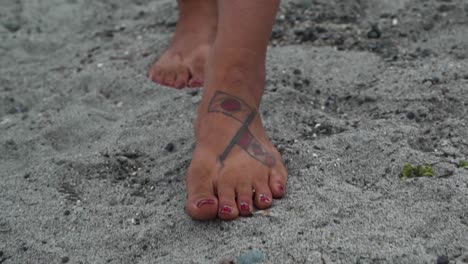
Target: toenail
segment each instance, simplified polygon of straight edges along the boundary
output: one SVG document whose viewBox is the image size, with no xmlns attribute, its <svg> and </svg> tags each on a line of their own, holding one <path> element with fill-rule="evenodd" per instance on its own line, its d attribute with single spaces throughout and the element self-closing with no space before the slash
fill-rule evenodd
<svg viewBox="0 0 468 264">
<path fill-rule="evenodd" d="M 215 201 L 211 199 L 203 199 L 201 200 L 196 204 L 198 208 L 200 208 L 205 205 L 211 205 L 215 204 Z"/>
<path fill-rule="evenodd" d="M 203 85 L 203 82 L 199 80 L 196 80 L 192 82 L 191 85 L 191 86 L 195 87 L 199 87 Z"/>
<path fill-rule="evenodd" d="M 227 206 L 223 206 L 219 209 L 219 213 L 231 214 L 233 209 L 231 208 L 233 207 Z"/>
<path fill-rule="evenodd" d="M 249 204 L 248 204 L 245 202 L 240 202 L 240 207 L 241 211 L 245 212 L 249 212 L 250 214 L 251 210 Z"/>
<path fill-rule="evenodd" d="M 264 194 L 260 194 L 260 201 L 264 202 L 265 203 L 270 203 L 271 201 L 271 200 L 268 196 Z"/>
</svg>

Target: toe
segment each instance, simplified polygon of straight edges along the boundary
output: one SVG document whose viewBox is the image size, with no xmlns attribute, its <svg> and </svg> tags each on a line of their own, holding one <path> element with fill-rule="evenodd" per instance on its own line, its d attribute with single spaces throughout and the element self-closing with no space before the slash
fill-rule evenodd
<svg viewBox="0 0 468 264">
<path fill-rule="evenodd" d="M 158 65 L 154 65 L 150 70 L 148 76 L 153 82 L 160 83 L 162 82 L 161 77 L 161 70 Z"/>
<path fill-rule="evenodd" d="M 218 210 L 218 201 L 215 196 L 213 186 L 211 182 L 209 182 L 201 177 L 189 173 L 187 180 L 187 189 L 188 193 L 187 210 L 189 215 L 193 218 L 197 220 L 207 220 L 216 218 Z"/>
<path fill-rule="evenodd" d="M 285 195 L 287 176 L 287 174 L 280 172 L 277 170 L 273 170 L 270 172 L 269 183 L 270 189 L 272 193 L 274 198 L 280 198 L 284 196 Z"/>
<path fill-rule="evenodd" d="M 196 87 L 201 87 L 204 85 L 203 78 L 203 67 L 193 67 L 190 69 L 191 75 L 191 77 L 188 83 L 188 86 L 191 87 L 195 88 Z"/>
<path fill-rule="evenodd" d="M 268 185 L 268 180 L 265 176 L 265 179 L 254 184 L 255 192 L 255 204 L 258 209 L 264 209 L 269 208 L 272 204 L 272 194 Z"/>
<path fill-rule="evenodd" d="M 236 203 L 235 198 L 235 194 L 234 187 L 230 185 L 225 184 L 219 184 L 218 187 L 218 196 L 219 204 L 218 213 L 218 217 L 223 220 L 232 220 L 238 217 L 239 213 Z"/>
<path fill-rule="evenodd" d="M 252 185 L 248 183 L 246 184 L 241 184 L 241 185 L 237 187 L 236 191 L 237 197 L 237 205 L 239 213 L 242 216 L 248 216 L 252 215 L 253 203 L 252 198 L 253 194 L 252 189 Z"/>
<path fill-rule="evenodd" d="M 188 85 L 187 84 L 189 77 L 189 73 L 187 68 L 183 66 L 180 66 L 178 70 L 174 86 L 179 89 L 184 88 Z"/>
<path fill-rule="evenodd" d="M 162 74 L 164 75 L 163 80 L 163 84 L 167 85 L 168 86 L 174 87 L 175 82 L 176 78 L 176 74 L 175 71 L 171 70 L 167 70 Z"/>
</svg>

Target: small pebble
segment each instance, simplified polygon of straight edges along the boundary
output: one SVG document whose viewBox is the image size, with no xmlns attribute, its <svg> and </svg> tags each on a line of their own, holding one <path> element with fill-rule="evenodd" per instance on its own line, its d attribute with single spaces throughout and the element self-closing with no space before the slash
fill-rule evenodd
<svg viewBox="0 0 468 264">
<path fill-rule="evenodd" d="M 374 25 L 368 33 L 367 35 L 369 39 L 377 39 L 381 37 L 381 32 L 378 27 Z"/>
<path fill-rule="evenodd" d="M 165 150 L 169 152 L 171 152 L 175 149 L 175 145 L 171 142 L 172 143 L 168 143 L 165 147 Z"/>
<path fill-rule="evenodd" d="M 411 120 L 415 118 L 415 116 L 416 118 L 415 113 L 411 112 L 408 112 L 406 115 L 407 118 Z"/>
<path fill-rule="evenodd" d="M 66 257 L 63 257 L 61 261 L 63 262 L 61 263 L 68 263 L 69 261 L 69 257 L 65 256 Z"/>
<path fill-rule="evenodd" d="M 132 224 L 135 225 L 139 225 L 140 224 L 140 220 L 136 218 L 132 218 L 131 221 Z"/>
<path fill-rule="evenodd" d="M 264 261 L 265 257 L 264 253 L 261 251 L 257 249 L 253 249 L 242 255 L 237 258 L 237 264 L 251 264 L 260 263 Z"/>
<path fill-rule="evenodd" d="M 447 256 L 441 255 L 443 256 L 439 256 L 437 259 L 437 264 L 449 264 L 449 258 Z"/>
<path fill-rule="evenodd" d="M 65 210 L 64 213 L 65 217 L 66 216 L 70 215 L 70 211 L 69 210 Z"/>
<path fill-rule="evenodd" d="M 18 23 L 14 21 L 9 21 L 4 23 L 3 24 L 4 28 L 13 33 L 17 31 L 21 28 L 21 25 Z"/>
</svg>

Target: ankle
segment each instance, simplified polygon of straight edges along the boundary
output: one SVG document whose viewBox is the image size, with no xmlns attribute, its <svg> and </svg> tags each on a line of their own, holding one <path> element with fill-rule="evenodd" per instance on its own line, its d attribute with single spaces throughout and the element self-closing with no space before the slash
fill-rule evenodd
<svg viewBox="0 0 468 264">
<path fill-rule="evenodd" d="M 217 53 L 214 49 L 208 62 L 208 69 L 206 83 L 208 88 L 225 91 L 225 92 L 246 98 L 251 103 L 258 106 L 263 94 L 266 75 L 265 66 L 262 59 L 256 60 L 252 60 L 252 57 L 238 56 L 234 54 L 215 54 Z"/>
</svg>

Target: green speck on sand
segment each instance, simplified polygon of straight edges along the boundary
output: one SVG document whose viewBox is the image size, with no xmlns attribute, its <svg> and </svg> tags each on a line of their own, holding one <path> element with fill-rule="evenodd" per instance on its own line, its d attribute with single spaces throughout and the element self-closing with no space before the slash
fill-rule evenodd
<svg viewBox="0 0 468 264">
<path fill-rule="evenodd" d="M 263 252 L 257 249 L 252 249 L 237 258 L 237 264 L 254 264 L 263 262 L 265 258 L 265 256 Z"/>
<path fill-rule="evenodd" d="M 412 164 L 408 163 L 406 163 L 403 168 L 403 170 L 400 176 L 402 179 L 418 177 L 430 177 L 435 176 L 434 169 L 433 171 L 432 165 L 427 164 L 425 165 L 418 165 L 416 166 Z"/>
<path fill-rule="evenodd" d="M 459 161 L 458 167 L 459 166 L 461 168 L 468 168 L 468 161 L 464 160 L 463 160 Z"/>
</svg>

